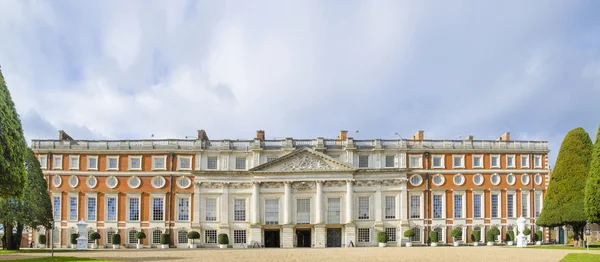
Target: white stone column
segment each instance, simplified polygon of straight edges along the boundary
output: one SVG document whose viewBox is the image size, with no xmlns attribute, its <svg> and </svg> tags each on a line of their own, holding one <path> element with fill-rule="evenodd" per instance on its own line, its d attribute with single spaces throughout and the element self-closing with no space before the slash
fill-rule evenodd
<svg viewBox="0 0 600 262">
<path fill-rule="evenodd" d="M 354 222 L 353 221 L 353 213 L 354 215 L 353 206 L 354 208 L 353 199 L 354 197 L 352 180 L 347 180 L 346 199 L 346 224 Z"/>
<path fill-rule="evenodd" d="M 315 223 L 318 224 L 322 224 L 323 222 L 323 192 L 322 187 L 323 181 L 316 181 L 316 191 L 315 210 L 316 208 L 315 217 Z"/>
<path fill-rule="evenodd" d="M 251 224 L 259 224 L 260 222 L 259 216 L 260 212 L 260 195 L 259 189 L 260 191 L 260 182 L 253 182 L 252 200 L 251 213 Z"/>
<path fill-rule="evenodd" d="M 219 218 L 221 226 L 225 225 L 229 226 L 229 183 L 225 182 L 226 183 L 222 183 L 222 192 L 220 200 L 220 216 Z M 229 231 L 225 233 L 229 234 Z"/>
<path fill-rule="evenodd" d="M 292 206 L 291 182 L 287 181 L 283 183 L 285 187 L 284 196 L 284 224 L 292 224 L 292 216 L 291 212 Z"/>
<path fill-rule="evenodd" d="M 409 194 L 408 194 L 406 182 L 404 182 L 401 186 L 401 192 L 399 196 L 400 203 L 399 204 L 400 208 L 399 209 L 399 213 L 401 221 L 401 225 L 400 229 L 402 230 L 397 230 L 397 244 L 398 246 L 402 246 L 402 244 L 409 241 L 409 239 L 404 237 L 403 235 L 405 231 L 409 229 L 408 214 L 407 201 L 409 201 Z"/>
<path fill-rule="evenodd" d="M 375 219 L 376 224 L 382 223 L 383 212 L 384 204 L 382 198 L 381 184 L 378 180 L 379 184 L 376 186 L 376 190 L 374 198 Z"/>
<path fill-rule="evenodd" d="M 201 199 L 200 194 L 201 182 L 196 182 L 194 183 L 194 187 L 193 214 L 193 218 L 192 223 L 193 221 L 193 227 L 198 227 L 200 222 L 200 213 Z"/>
</svg>

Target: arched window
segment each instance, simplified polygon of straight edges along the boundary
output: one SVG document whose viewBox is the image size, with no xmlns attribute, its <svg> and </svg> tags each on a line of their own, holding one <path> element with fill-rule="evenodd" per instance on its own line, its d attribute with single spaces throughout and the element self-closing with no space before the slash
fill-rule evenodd
<svg viewBox="0 0 600 262">
<path fill-rule="evenodd" d="M 189 232 L 185 230 L 179 230 L 178 233 L 178 243 L 180 244 L 184 244 L 188 242 L 187 233 Z"/>
<path fill-rule="evenodd" d="M 94 244 L 95 242 L 95 241 L 91 239 L 91 234 L 95 232 L 96 231 L 91 230 L 89 232 L 88 230 L 87 236 L 88 240 L 88 244 Z"/>
<path fill-rule="evenodd" d="M 442 228 L 438 228 L 440 227 L 436 228 L 435 227 L 434 231 L 437 232 L 438 236 L 438 242 L 445 242 L 442 237 L 443 237 L 442 234 Z"/>
<path fill-rule="evenodd" d="M 413 232 L 416 234 L 414 236 L 410 238 L 410 241 L 415 242 L 421 242 L 421 229 L 419 228 L 413 228 Z"/>
<path fill-rule="evenodd" d="M 135 235 L 138 231 L 134 229 L 132 230 L 130 230 L 128 234 L 129 244 L 133 244 L 137 243 L 137 238 L 136 240 Z"/>
<path fill-rule="evenodd" d="M 160 244 L 160 236 L 162 232 L 159 230 L 155 230 L 154 232 L 153 230 L 152 237 L 152 243 L 155 244 Z"/>
<path fill-rule="evenodd" d="M 462 234 L 459 236 L 454 238 L 456 242 L 457 241 L 463 241 L 463 239 Z M 456 227 L 461 230 L 461 233 L 464 229 L 460 227 Z"/>
<path fill-rule="evenodd" d="M 112 244 L 112 236 L 114 235 L 115 231 L 113 230 L 109 230 L 107 231 L 106 232 L 106 238 L 107 244 Z"/>
</svg>

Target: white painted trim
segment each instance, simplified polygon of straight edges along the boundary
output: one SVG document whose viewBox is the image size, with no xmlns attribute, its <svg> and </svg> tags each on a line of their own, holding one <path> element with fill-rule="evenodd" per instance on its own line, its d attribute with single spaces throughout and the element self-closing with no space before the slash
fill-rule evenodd
<svg viewBox="0 0 600 262">
<path fill-rule="evenodd" d="M 466 208 L 467 210 L 466 201 L 466 192 L 464 191 L 459 191 L 461 192 L 454 191 L 452 195 L 452 203 L 453 205 L 452 210 L 453 208 L 452 218 L 457 219 L 466 219 Z M 455 196 L 462 196 L 461 201 L 462 208 L 461 212 L 461 216 L 460 218 L 456 218 L 455 215 L 455 209 L 456 205 L 455 200 Z"/>
<path fill-rule="evenodd" d="M 507 191 L 505 194 L 505 199 L 506 203 L 505 207 L 506 215 L 507 218 L 516 218 L 516 208 L 517 202 L 516 200 L 517 196 L 516 191 Z M 509 216 L 508 211 L 508 195 L 511 194 L 513 195 L 513 199 L 512 203 L 513 207 L 513 212 L 512 216 Z"/>
<path fill-rule="evenodd" d="M 185 176 L 182 176 L 176 179 L 176 183 L 177 187 L 184 189 L 186 189 L 190 187 L 192 183 L 191 179 L 189 177 Z M 188 186 L 184 187 L 180 185 L 179 181 L 184 180 L 184 179 L 187 180 L 188 184 Z"/>
<path fill-rule="evenodd" d="M 499 185 L 500 184 L 502 179 L 500 175 L 498 173 L 494 173 L 490 175 L 490 182 L 495 186 Z M 497 183 L 494 183 L 493 181 L 493 177 L 497 177 L 498 179 L 497 178 Z"/>
<path fill-rule="evenodd" d="M 166 193 L 151 193 L 150 196 L 149 201 L 150 199 L 149 206 L 149 217 L 150 223 L 155 222 L 161 222 L 165 221 L 166 209 Z M 158 220 L 154 219 L 153 214 L 154 207 L 153 204 L 153 200 L 158 198 L 162 198 L 163 200 L 162 210 L 163 209 L 162 215 L 162 219 Z"/>
<path fill-rule="evenodd" d="M 500 190 L 501 189 L 493 189 L 495 190 L 491 190 L 490 195 L 490 200 L 489 198 L 490 204 L 490 214 L 489 219 L 501 219 L 502 217 L 502 194 Z M 492 214 L 492 207 L 493 209 L 492 200 L 492 195 L 498 195 L 498 204 L 497 217 L 493 217 Z"/>
<path fill-rule="evenodd" d="M 113 176 L 109 176 L 105 181 L 106 186 L 111 189 L 112 189 L 116 188 L 119 184 L 119 181 L 117 177 Z M 109 180 L 113 180 L 111 179 L 115 179 L 116 181 L 115 185 L 111 187 L 108 182 Z"/>
<path fill-rule="evenodd" d="M 529 185 L 530 182 L 531 184 L 531 176 L 527 173 L 523 173 L 525 174 L 522 174 L 520 178 L 521 182 L 521 184 L 525 185 L 525 186 Z M 526 179 L 527 181 L 525 182 L 524 180 Z"/>
<path fill-rule="evenodd" d="M 52 169 L 58 170 L 62 170 L 63 160 L 63 156 L 61 155 L 52 155 L 53 161 L 52 165 L 53 163 Z M 61 163 L 59 164 L 57 164 L 57 161 Z"/>
<path fill-rule="evenodd" d="M 465 181 L 466 183 L 466 178 L 460 173 L 459 173 L 453 176 L 453 182 L 456 186 L 460 186 L 464 185 Z M 461 178 L 461 182 L 457 183 L 456 182 L 456 178 L 459 177 Z"/>
<path fill-rule="evenodd" d="M 143 176 L 169 175 L 184 176 L 191 176 L 193 173 L 184 171 L 177 172 L 173 171 L 174 172 L 155 172 L 133 171 L 112 172 L 102 171 L 43 171 L 44 174 L 48 174 L 52 175 L 56 174 L 67 175 L 83 175 L 106 176 L 130 176 L 134 175 Z"/>
<path fill-rule="evenodd" d="M 80 155 L 69 155 L 69 170 L 80 170 Z M 77 165 L 74 167 L 73 165 L 76 161 Z"/>
<path fill-rule="evenodd" d="M 117 223 L 119 219 L 119 193 L 115 192 L 116 193 L 105 193 L 104 196 L 104 215 L 105 227 L 107 222 L 110 223 Z M 114 198 L 116 199 L 115 204 L 116 204 L 115 215 L 116 220 L 108 220 L 108 214 L 109 216 L 108 207 L 108 199 L 110 198 Z"/>
<path fill-rule="evenodd" d="M 482 154 L 473 154 L 472 157 L 473 158 L 472 163 L 472 168 L 484 168 L 484 155 Z M 480 164 L 479 166 L 475 166 L 475 162 L 474 160 L 475 158 L 479 158 L 480 160 Z"/>
<path fill-rule="evenodd" d="M 445 168 L 445 155 L 443 154 L 432 154 L 431 163 L 432 161 L 432 169 L 441 169 Z M 440 158 L 440 165 L 436 166 L 435 163 L 435 158 Z"/>
<path fill-rule="evenodd" d="M 105 162 L 106 160 L 106 170 L 119 170 L 119 156 L 107 156 Z M 110 160 L 112 159 L 116 159 L 116 168 L 110 168 Z"/>
<path fill-rule="evenodd" d="M 534 172 L 543 173 L 549 173 L 549 170 L 531 169 L 516 170 L 512 169 L 468 169 L 464 170 L 459 171 L 464 174 L 465 173 L 512 173 L 510 172 L 519 173 L 530 173 Z M 457 172 L 456 170 L 435 170 L 436 173 L 445 174 L 453 174 Z M 412 170 L 409 172 L 414 173 L 431 173 L 431 170 L 426 170 L 422 169 L 424 170 Z M 61 174 L 65 173 L 66 172 L 61 172 Z"/>
<path fill-rule="evenodd" d="M 85 208 L 86 206 L 85 213 L 85 217 L 86 221 L 94 221 L 92 222 L 98 221 L 98 198 L 97 193 L 86 193 L 85 196 Z M 89 219 L 89 202 L 90 204 L 89 198 L 92 197 L 95 199 L 95 210 L 94 215 L 96 219 L 92 220 Z"/>
<path fill-rule="evenodd" d="M 413 186 L 419 186 L 423 183 L 423 179 L 421 175 L 416 174 L 412 174 L 414 175 L 411 175 L 409 179 L 409 183 Z M 419 178 L 419 182 L 417 183 L 413 183 L 412 179 L 413 177 L 417 177 Z"/>
<path fill-rule="evenodd" d="M 166 179 L 162 176 L 156 176 L 151 179 L 151 186 L 154 188 L 158 189 L 163 188 L 166 184 Z M 158 186 L 155 185 L 155 181 L 158 181 L 156 180 L 160 180 L 161 184 Z"/>
<path fill-rule="evenodd" d="M 485 181 L 485 177 L 480 173 L 478 173 L 474 175 L 472 179 L 473 179 L 473 183 L 478 186 L 482 185 Z M 481 183 L 475 183 L 475 177 L 481 177 Z"/>
<path fill-rule="evenodd" d="M 491 154 L 490 157 L 490 168 L 501 168 L 501 159 L 500 154 Z M 491 160 L 495 158 L 497 158 L 497 164 L 495 167 L 492 163 L 494 162 Z"/>
<path fill-rule="evenodd" d="M 512 173 L 508 173 L 510 174 L 506 175 L 506 183 L 512 186 L 512 185 L 516 184 L 517 179 L 515 175 Z M 509 177 L 512 177 L 513 178 L 513 182 L 512 183 L 509 181 Z"/>
<path fill-rule="evenodd" d="M 178 155 L 177 158 L 177 166 L 176 170 L 192 170 L 192 160 L 193 156 L 189 155 Z M 189 167 L 182 167 L 181 165 L 181 161 L 182 159 L 186 159 L 189 160 Z"/>
<path fill-rule="evenodd" d="M 166 170 L 167 162 L 167 155 L 162 155 L 156 156 L 158 155 L 153 155 L 152 158 L 152 170 Z M 162 167 L 156 167 L 157 161 L 156 163 L 156 159 L 163 159 L 164 166 Z M 141 161 L 140 162 L 141 164 Z"/>
<path fill-rule="evenodd" d="M 514 154 L 508 154 L 506 155 L 505 156 L 505 160 L 506 168 L 516 168 L 516 155 Z M 512 157 L 513 160 L 512 163 L 511 165 L 508 160 L 509 160 L 509 157 Z"/>
<path fill-rule="evenodd" d="M 127 183 L 128 187 L 132 188 L 133 189 L 139 188 L 141 185 L 141 179 L 139 177 L 135 176 L 131 176 L 131 177 L 127 179 Z M 134 179 L 138 181 L 138 185 L 136 186 L 131 186 L 131 181 L 134 180 Z"/>
<path fill-rule="evenodd" d="M 137 223 L 141 221 L 142 203 L 141 193 L 127 193 L 126 196 L 126 212 L 127 210 L 126 217 L 126 221 L 129 222 L 133 222 Z M 138 215 L 139 219 L 137 220 L 131 220 L 130 213 L 130 199 L 132 199 L 133 198 L 137 198 L 138 200 L 139 205 L 138 208 Z"/>
<path fill-rule="evenodd" d="M 535 185 L 539 185 L 538 186 L 542 184 L 544 179 L 541 174 L 538 173 L 534 175 L 533 178 Z M 539 184 L 538 181 L 538 177 L 539 179 Z"/>
<path fill-rule="evenodd" d="M 128 170 L 142 170 L 143 164 L 143 157 L 140 155 L 136 156 L 128 156 Z M 132 159 L 139 159 L 140 165 L 140 167 L 138 168 L 133 168 L 132 165 Z"/>
<path fill-rule="evenodd" d="M 68 205 L 67 208 L 67 221 L 75 222 L 79 221 L 79 193 L 77 192 L 72 192 L 67 194 Z M 76 219 L 70 219 L 72 218 L 71 207 L 71 198 L 76 198 L 75 218 Z"/>
<path fill-rule="evenodd" d="M 421 154 L 409 154 L 409 168 L 423 168 L 423 155 Z M 412 161 L 410 161 L 414 158 L 418 158 L 419 159 L 418 164 L 418 166 L 412 166 Z"/>
<path fill-rule="evenodd" d="M 98 170 L 98 156 L 89 156 L 89 154 L 86 158 L 86 170 Z M 96 160 L 96 164 L 95 167 L 91 167 L 90 165 L 90 161 L 91 159 L 95 159 Z"/>
<path fill-rule="evenodd" d="M 98 183 L 98 179 L 94 176 L 91 175 L 86 178 L 86 186 L 88 186 L 88 188 L 92 189 L 96 187 L 97 187 Z M 92 186 L 89 185 L 89 181 L 92 180 L 94 181 L 94 185 Z"/>
<path fill-rule="evenodd" d="M 436 174 L 431 177 L 432 184 L 433 183 L 435 185 L 439 187 L 440 186 L 444 185 L 445 181 L 445 177 L 443 175 L 439 174 Z M 440 183 L 436 183 L 434 182 L 436 177 L 440 177 L 441 179 Z"/>
<path fill-rule="evenodd" d="M 191 194 L 186 194 L 176 193 L 175 200 L 175 219 L 174 217 L 175 222 L 190 222 L 192 217 L 192 205 L 191 207 L 192 202 L 192 198 Z M 179 217 L 179 199 L 188 199 L 188 219 L 186 220 L 180 220 Z"/>
<path fill-rule="evenodd" d="M 465 155 L 463 154 L 453 154 L 452 157 L 452 164 L 453 168 L 465 168 Z M 455 158 L 460 158 L 461 162 L 459 166 L 456 166 L 455 163 Z"/>
<path fill-rule="evenodd" d="M 471 207 L 472 211 L 472 219 L 475 220 L 482 219 L 482 221 L 485 217 L 485 192 L 483 191 L 473 191 L 472 196 L 472 203 Z M 475 195 L 479 195 L 481 196 L 481 200 L 480 205 L 481 203 L 480 212 L 480 217 L 475 217 L 475 212 L 474 197 Z"/>
<path fill-rule="evenodd" d="M 522 168 L 530 168 L 530 162 L 529 164 L 530 155 L 528 154 L 520 154 L 521 165 L 519 166 Z M 527 158 L 526 159 L 526 161 L 523 161 L 523 157 Z"/>
<path fill-rule="evenodd" d="M 432 219 L 445 219 L 446 217 L 446 194 L 445 190 L 443 191 L 432 191 L 431 198 L 431 215 Z M 441 206 L 442 210 L 441 211 L 442 213 L 440 218 L 434 218 L 434 205 L 433 196 L 435 195 L 441 195 L 442 197 L 441 202 Z"/>
<path fill-rule="evenodd" d="M 47 154 L 42 154 L 38 155 L 38 160 L 40 164 L 41 169 L 43 170 L 47 169 L 48 162 L 48 158 Z"/>
<path fill-rule="evenodd" d="M 73 175 L 70 175 L 68 179 L 68 183 L 70 187 L 74 188 L 78 186 L 80 182 L 79 180 L 80 180 L 77 176 Z M 72 182 L 73 177 L 75 180 L 76 178 L 74 185 Z"/>
<path fill-rule="evenodd" d="M 534 168 L 541 168 L 543 167 L 542 162 L 543 162 L 542 155 L 534 155 Z M 536 162 L 537 159 L 539 159 L 539 166 Z"/>
</svg>

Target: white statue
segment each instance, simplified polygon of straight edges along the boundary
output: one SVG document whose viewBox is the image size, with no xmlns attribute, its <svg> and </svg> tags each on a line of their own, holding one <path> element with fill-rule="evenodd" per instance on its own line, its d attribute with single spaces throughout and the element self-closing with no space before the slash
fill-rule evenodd
<svg viewBox="0 0 600 262">
<path fill-rule="evenodd" d="M 79 237 L 77 239 L 77 245 L 76 249 L 79 250 L 88 250 L 88 240 L 86 232 L 87 223 L 85 221 L 81 220 L 76 224 L 78 228 L 79 233 Z"/>
<path fill-rule="evenodd" d="M 526 247 L 527 245 L 527 238 L 523 233 L 524 229 L 525 231 L 525 226 L 526 218 L 525 220 L 522 216 L 517 219 L 517 226 L 519 233 L 517 237 L 516 236 L 517 247 Z"/>
</svg>

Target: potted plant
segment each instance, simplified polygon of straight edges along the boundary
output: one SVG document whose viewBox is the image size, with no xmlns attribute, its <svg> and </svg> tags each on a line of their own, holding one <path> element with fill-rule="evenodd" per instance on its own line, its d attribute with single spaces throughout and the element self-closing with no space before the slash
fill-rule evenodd
<svg viewBox="0 0 600 262">
<path fill-rule="evenodd" d="M 435 231 L 431 231 L 429 234 L 429 236 L 431 244 L 432 247 L 436 247 L 438 243 L 438 233 Z"/>
<path fill-rule="evenodd" d="M 113 249 L 118 249 L 120 244 L 121 244 L 121 238 L 119 234 L 116 233 L 112 235 L 112 245 Z"/>
<path fill-rule="evenodd" d="M 76 248 L 77 246 L 77 238 L 80 236 L 76 233 L 72 233 L 70 236 L 70 240 L 71 248 Z"/>
<path fill-rule="evenodd" d="M 411 229 L 409 229 L 404 232 L 404 237 L 409 238 L 409 239 L 406 243 L 406 247 L 411 247 L 412 245 L 412 243 L 410 239 L 411 238 L 415 236 L 415 232 Z"/>
<path fill-rule="evenodd" d="M 97 240 L 101 238 L 101 236 L 98 232 L 94 232 L 90 234 L 90 240 L 92 240 L 95 242 L 92 245 L 92 249 L 96 249 L 98 248 L 97 241 Z"/>
<path fill-rule="evenodd" d="M 492 230 L 488 230 L 486 234 L 487 246 L 493 246 L 494 244 L 494 237 L 495 239 L 494 232 Z"/>
<path fill-rule="evenodd" d="M 145 239 L 146 237 L 145 233 L 141 231 L 135 233 L 134 236 L 138 241 L 137 245 L 136 243 L 136 247 L 137 249 L 141 249 L 143 248 L 142 239 Z"/>
<path fill-rule="evenodd" d="M 529 228 L 530 227 L 526 227 L 522 233 L 526 236 L 529 237 L 529 236 L 531 232 Z"/>
<path fill-rule="evenodd" d="M 46 235 L 42 234 L 38 236 L 38 241 L 40 249 L 41 248 L 45 248 L 46 244 Z"/>
<path fill-rule="evenodd" d="M 461 237 L 462 235 L 462 230 L 459 228 L 454 228 L 450 233 L 453 238 L 453 244 L 455 247 L 459 246 L 460 242 L 456 240 L 457 237 Z"/>
<path fill-rule="evenodd" d="M 162 249 L 166 249 L 169 248 L 170 242 L 170 235 L 168 234 L 161 234 L 160 237 L 160 241 L 161 247 Z"/>
<path fill-rule="evenodd" d="M 542 239 L 543 239 L 542 237 L 543 235 L 542 231 L 538 230 L 535 233 L 536 246 L 537 244 L 538 246 L 542 244 Z"/>
<path fill-rule="evenodd" d="M 387 236 L 386 232 L 381 231 L 377 233 L 377 238 L 379 245 L 379 247 L 386 247 L 387 243 Z"/>
<path fill-rule="evenodd" d="M 507 244 L 508 246 L 512 246 L 514 244 L 515 234 L 514 236 L 514 231 L 510 230 L 508 230 L 506 234 L 506 238 Z"/>
<path fill-rule="evenodd" d="M 218 242 L 220 248 L 227 248 L 229 243 L 228 235 L 224 233 L 220 233 L 217 238 Z"/>
<path fill-rule="evenodd" d="M 199 232 L 195 231 L 191 231 L 187 233 L 187 237 L 189 242 L 189 248 L 197 248 L 197 244 L 194 243 L 194 240 L 200 238 L 200 236 Z"/>
<path fill-rule="evenodd" d="M 478 246 L 479 242 L 481 239 L 481 231 L 479 230 L 473 230 L 472 233 L 471 238 L 473 242 L 474 246 Z"/>
</svg>

